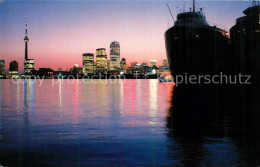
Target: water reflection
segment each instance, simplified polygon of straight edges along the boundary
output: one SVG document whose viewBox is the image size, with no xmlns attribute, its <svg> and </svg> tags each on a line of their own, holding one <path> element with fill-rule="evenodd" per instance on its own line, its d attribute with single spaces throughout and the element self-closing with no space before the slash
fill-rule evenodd
<svg viewBox="0 0 260 167">
<path fill-rule="evenodd" d="M 157 95 L 158 89 L 158 81 L 156 80 L 151 80 L 151 81 L 149 85 L 149 94 L 150 100 L 149 98 L 150 104 L 150 108 L 149 115 L 151 120 L 150 120 L 149 124 L 155 124 L 156 122 L 156 114 L 158 109 L 157 108 L 157 101 L 158 93 Z"/>
<path fill-rule="evenodd" d="M 33 80 L 29 80 L 25 79 L 23 82 L 23 91 L 24 89 L 23 93 L 24 109 L 24 110 L 28 111 L 29 108 L 31 112 L 32 110 L 33 112 L 33 106 L 34 102 L 33 104 L 34 98 L 34 87 L 35 81 Z M 19 84 L 18 82 L 17 84 Z"/>
<path fill-rule="evenodd" d="M 73 95 L 72 100 L 73 98 L 73 116 L 74 126 L 75 128 L 78 122 L 78 80 L 77 80 L 73 82 Z"/>
<path fill-rule="evenodd" d="M 249 88 L 234 87 L 198 86 L 184 86 L 175 88 L 172 94 L 171 106 L 167 118 L 168 137 L 172 140 L 169 149 L 179 151 L 169 154 L 169 157 L 179 160 L 178 164 L 182 166 L 256 166 L 260 165 L 260 147 L 259 136 L 260 132 L 259 123 L 259 109 L 258 105 L 253 105 L 256 101 L 256 97 L 252 95 L 245 98 L 244 96 L 237 96 L 238 94 L 249 93 Z"/>
<path fill-rule="evenodd" d="M 3 121 L 2 118 L 3 120 L 2 116 L 3 104 L 4 88 L 4 84 L 3 86 L 4 83 L 3 80 L 0 80 L 0 143 L 2 143 L 2 135 L 3 133 L 2 128 Z"/>
<path fill-rule="evenodd" d="M 173 89 L 173 84 L 160 83 L 156 80 L 130 80 L 114 83 L 98 83 L 94 84 L 78 82 L 52 84 L 51 80 L 45 80 L 40 87 L 39 81 L 25 80 L 17 85 L 8 80 L 0 81 L 0 163 L 4 166 L 51 166 L 90 166 L 134 166 L 229 166 L 254 166 L 259 165 L 259 125 L 256 121 L 259 117 L 259 109 L 251 104 L 257 103 L 252 96 L 251 101 L 239 98 L 233 92 L 237 94 L 244 94 L 234 89 L 229 89 L 230 97 L 223 94 L 216 96 L 211 96 L 216 88 L 208 88 L 207 91 L 199 88 L 195 89 Z"/>
</svg>

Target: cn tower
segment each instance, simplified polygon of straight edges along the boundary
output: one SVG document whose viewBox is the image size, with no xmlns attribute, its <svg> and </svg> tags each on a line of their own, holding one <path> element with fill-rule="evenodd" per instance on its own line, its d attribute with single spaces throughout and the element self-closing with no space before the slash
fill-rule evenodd
<svg viewBox="0 0 260 167">
<path fill-rule="evenodd" d="M 28 59 L 28 42 L 29 40 L 27 32 L 28 31 L 28 27 L 27 16 L 26 19 L 26 24 L 25 35 L 24 39 L 25 43 L 25 53 L 24 68 L 24 74 L 27 75 L 32 75 L 34 71 L 34 59 Z"/>
<path fill-rule="evenodd" d="M 26 23 L 25 36 L 24 40 L 25 42 L 25 60 L 29 59 L 28 58 L 28 43 L 29 39 L 27 33 L 28 28 L 27 17 L 26 18 Z"/>
</svg>

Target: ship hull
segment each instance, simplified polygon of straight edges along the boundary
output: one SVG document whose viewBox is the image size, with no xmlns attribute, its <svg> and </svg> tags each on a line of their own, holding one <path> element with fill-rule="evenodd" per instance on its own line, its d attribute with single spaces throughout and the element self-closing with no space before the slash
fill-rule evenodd
<svg viewBox="0 0 260 167">
<path fill-rule="evenodd" d="M 226 73 L 229 71 L 228 66 L 229 59 L 228 54 L 229 50 L 228 48 L 229 40 L 225 33 L 219 29 L 213 28 L 215 27 L 205 26 L 196 27 L 190 26 L 175 26 L 165 31 L 165 40 L 167 56 L 169 63 L 170 69 L 173 76 L 180 75 L 209 75 L 218 74 L 221 72 Z"/>
</svg>

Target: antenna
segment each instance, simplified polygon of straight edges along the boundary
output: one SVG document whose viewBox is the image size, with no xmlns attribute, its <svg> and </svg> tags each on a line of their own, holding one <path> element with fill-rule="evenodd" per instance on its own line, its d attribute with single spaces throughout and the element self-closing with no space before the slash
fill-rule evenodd
<svg viewBox="0 0 260 167">
<path fill-rule="evenodd" d="M 174 18 L 170 9 L 169 5 L 167 3 L 167 6 L 171 15 L 171 16 L 173 20 L 173 22 L 175 22 Z"/>
<path fill-rule="evenodd" d="M 25 34 L 27 37 L 27 31 L 28 27 L 27 16 L 26 17 L 26 30 Z"/>
<path fill-rule="evenodd" d="M 183 5 L 183 12 L 185 12 L 185 7 L 186 1 Z"/>
<path fill-rule="evenodd" d="M 193 0 L 193 12 L 195 12 L 195 0 Z"/>
</svg>

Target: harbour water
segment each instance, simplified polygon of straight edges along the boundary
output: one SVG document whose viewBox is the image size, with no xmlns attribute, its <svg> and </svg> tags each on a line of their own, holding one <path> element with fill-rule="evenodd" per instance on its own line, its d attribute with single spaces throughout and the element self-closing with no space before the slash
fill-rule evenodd
<svg viewBox="0 0 260 167">
<path fill-rule="evenodd" d="M 0 164 L 4 166 L 173 166 L 256 166 L 260 164 L 259 126 L 244 127 L 243 132 L 231 124 L 230 117 L 215 117 L 217 121 L 207 122 L 206 128 L 194 126 L 188 122 L 183 122 L 185 126 L 179 123 L 175 124 L 172 118 L 174 109 L 173 102 L 173 83 L 160 83 L 156 80 L 128 80 L 112 80 L 112 83 L 104 80 L 98 80 L 94 83 L 84 83 L 80 80 L 57 82 L 53 83 L 53 80 L 46 80 L 42 83 L 38 80 L 22 80 L 18 83 L 12 83 L 12 80 L 0 80 Z M 234 124 L 240 124 L 236 120 Z M 189 125 L 194 127 L 188 129 Z M 200 122 L 206 121 L 202 119 Z"/>
</svg>

